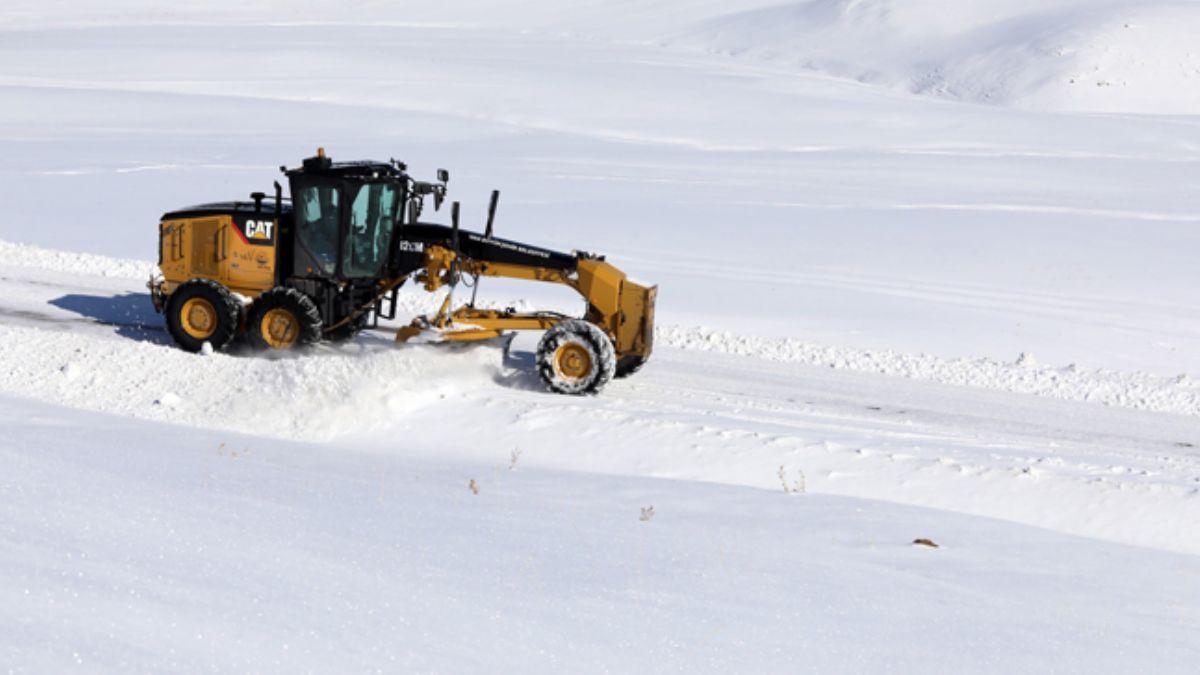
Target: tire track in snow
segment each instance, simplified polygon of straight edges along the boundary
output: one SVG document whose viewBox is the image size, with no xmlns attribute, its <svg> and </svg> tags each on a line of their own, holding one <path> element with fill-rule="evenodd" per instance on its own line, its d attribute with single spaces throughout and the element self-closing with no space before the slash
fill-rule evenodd
<svg viewBox="0 0 1200 675">
<path fill-rule="evenodd" d="M 670 351 L 646 369 L 644 378 L 618 383 L 597 401 L 548 401 L 535 404 L 499 394 L 501 408 L 509 411 L 498 440 L 518 444 L 530 460 L 559 468 L 741 484 L 771 490 L 780 490 L 780 468 L 793 481 L 802 480 L 809 492 L 864 497 L 1007 519 L 1075 534 L 1170 550 L 1200 553 L 1200 539 L 1190 536 L 1200 515 L 1200 457 L 1179 441 L 1198 437 L 1198 421 L 1185 417 L 1165 417 L 1128 410 L 1113 412 L 1072 402 L 1043 401 L 980 390 L 960 392 L 953 387 L 891 382 L 871 375 L 822 371 L 796 365 L 776 367 L 725 356 L 701 356 Z M 539 439 L 588 438 L 568 453 Z"/>
</svg>

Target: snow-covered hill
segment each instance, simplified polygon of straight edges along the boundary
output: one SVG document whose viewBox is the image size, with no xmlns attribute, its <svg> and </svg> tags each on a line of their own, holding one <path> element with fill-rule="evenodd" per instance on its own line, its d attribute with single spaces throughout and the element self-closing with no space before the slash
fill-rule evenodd
<svg viewBox="0 0 1200 675">
<path fill-rule="evenodd" d="M 414 3 L 49 1 L 9 0 L 0 9 L 0 608 L 0 666 L 19 672 L 177 670 L 867 671 L 938 672 L 1038 670 L 1191 672 L 1200 650 L 1200 336 L 1200 196 L 1194 2 L 711 0 Z M 386 333 L 283 358 L 186 354 L 172 347 L 146 295 L 158 216 L 169 208 L 260 191 L 319 144 L 339 159 L 400 157 L 422 177 L 445 165 L 472 225 L 493 186 L 503 190 L 497 230 L 517 240 L 603 252 L 622 269 L 660 286 L 655 356 L 642 372 L 589 399 L 545 394 L 532 371 L 533 336 L 461 350 L 426 345 L 395 349 Z M 486 280 L 480 301 L 579 311 L 577 299 L 548 288 Z M 429 311 L 440 299 L 413 290 L 402 296 L 401 316 Z"/>
<path fill-rule="evenodd" d="M 138 1 L 121 1 L 88 7 L 88 3 L 14 1 L 0 16 L 0 26 L 27 28 L 132 25 L 180 26 L 217 23 L 227 25 L 370 25 L 429 30 L 499 27 L 533 33 L 693 48 L 958 100 L 1042 110 L 1170 114 L 1200 114 L 1200 55 L 1194 39 L 1200 32 L 1200 3 L 1195 0 L 738 0 L 662 0 L 652 3 L 612 0 L 583 0 L 565 12 L 559 3 L 538 0 L 516 4 L 495 0 L 444 3 L 417 8 L 358 0 L 334 5 L 318 2 L 289 3 L 284 13 L 271 1 L 224 3 L 179 2 L 153 9 Z"/>
<path fill-rule="evenodd" d="M 922 94 L 934 94 L 960 100 L 1035 109 L 1164 114 L 1194 114 L 1200 111 L 1200 53 L 1195 46 L 1195 36 L 1200 33 L 1200 2 L 1054 0 L 811 0 L 733 11 L 709 19 L 669 40 L 668 44 L 692 44 L 733 56 L 758 58 L 873 84 L 883 84 Z"/>
</svg>

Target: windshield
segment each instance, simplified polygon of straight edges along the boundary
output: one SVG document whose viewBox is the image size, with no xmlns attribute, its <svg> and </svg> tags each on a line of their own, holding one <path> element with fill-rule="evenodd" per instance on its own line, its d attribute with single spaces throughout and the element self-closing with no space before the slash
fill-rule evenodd
<svg viewBox="0 0 1200 675">
<path fill-rule="evenodd" d="M 398 186 L 388 183 L 368 183 L 349 187 L 351 198 L 349 226 L 342 251 L 342 275 L 347 277 L 377 276 L 387 258 L 397 212 L 399 193 Z"/>
</svg>

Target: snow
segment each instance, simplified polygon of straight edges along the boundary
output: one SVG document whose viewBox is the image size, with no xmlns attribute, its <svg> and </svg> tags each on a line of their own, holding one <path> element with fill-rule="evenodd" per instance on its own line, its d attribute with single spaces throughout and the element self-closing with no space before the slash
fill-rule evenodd
<svg viewBox="0 0 1200 675">
<path fill-rule="evenodd" d="M 1049 365 L 1152 372 L 1166 377 L 1200 370 L 1193 344 L 1200 333 L 1192 290 L 1200 283 L 1189 253 L 1199 245 L 1193 172 L 1200 132 L 1192 117 L 1069 115 L 955 104 L 765 61 L 660 45 L 654 38 L 731 8 L 664 5 L 642 24 L 590 5 L 513 30 L 522 13 L 495 21 L 488 5 L 465 27 L 389 26 L 392 11 L 364 6 L 288 10 L 289 23 L 259 4 L 221 19 L 220 6 L 179 8 L 166 28 L 132 6 L 104 8 L 104 21 L 58 19 L 50 9 L 32 26 L 22 14 L 0 43 L 0 140 L 5 154 L 6 208 L 0 240 L 145 260 L 155 255 L 145 229 L 165 210 L 208 199 L 243 198 L 255 189 L 270 192 L 277 170 L 324 145 L 335 158 L 399 156 L 420 176 L 442 166 L 452 169 L 451 194 L 464 201 L 464 225 L 482 222 L 490 189 L 502 189 L 497 232 L 514 239 L 606 253 L 627 272 L 662 286 L 662 323 L 948 358 L 1010 359 L 1027 350 Z M 557 299 L 550 291 L 490 283 L 483 292 L 545 305 Z M 412 61 L 404 67 L 375 53 L 377 44 L 403 44 Z M 321 24 L 356 8 L 383 23 Z M 428 19 L 452 24 L 476 13 L 465 7 Z M 319 42 L 328 55 L 304 61 L 304 49 Z"/>
<path fill-rule="evenodd" d="M 455 395 L 454 377 L 445 386 L 439 382 L 445 374 L 488 381 L 488 372 L 499 368 L 500 354 L 495 350 L 466 351 L 458 354 L 415 347 L 401 352 L 384 343 L 363 353 L 354 348 L 311 356 L 259 359 L 238 355 L 212 354 L 204 358 L 161 347 L 168 337 L 160 332 L 153 341 L 98 340 L 71 332 L 21 326 L 0 326 L 0 361 L 5 365 L 0 380 L 0 391 L 92 410 L 211 428 L 254 431 L 269 436 L 321 440 L 350 431 L 388 425 L 392 416 L 421 402 Z M 395 390 L 420 390 L 393 400 Z"/>
<path fill-rule="evenodd" d="M 874 84 L 972 102 L 1042 110 L 1195 114 L 1200 110 L 1200 55 L 1194 49 L 1194 37 L 1200 29 L 1200 6 L 1194 2 L 1056 0 L 808 0 L 739 10 L 709 18 L 668 41 L 746 58 L 766 60 Z"/>
<path fill-rule="evenodd" d="M 108 256 L 48 249 L 46 248 L 4 241 L 0 241 L 0 256 L 7 267 L 36 269 L 75 275 L 147 280 L 157 271 L 157 265 L 152 261 L 115 258 Z"/>
<path fill-rule="evenodd" d="M 451 353 L 449 358 L 430 358 L 432 352 L 418 348 L 396 353 L 384 337 L 344 348 L 326 347 L 317 358 L 301 356 L 270 360 L 243 358 L 245 354 L 217 355 L 215 361 L 199 362 L 182 353 L 163 354 L 155 346 L 168 340 L 160 320 L 143 297 L 140 273 L 154 267 L 152 263 L 10 245 L 13 276 L 38 277 L 39 283 L 2 282 L 10 316 L 24 319 L 27 326 L 0 326 L 0 360 L 6 374 L 0 376 L 0 392 L 18 393 L 50 402 L 67 402 L 83 408 L 161 419 L 161 412 L 146 405 L 146 397 L 155 386 L 194 391 L 186 415 L 172 406 L 175 421 L 200 426 L 217 425 L 236 430 L 252 424 L 262 433 L 288 438 L 328 438 L 359 426 L 358 416 L 345 414 L 352 410 L 366 412 L 401 382 L 413 380 L 429 383 L 444 365 L 452 372 L 499 376 L 504 370 L 499 350 Z M 987 358 L 946 360 L 930 355 L 856 349 L 789 338 L 769 338 L 693 326 L 659 325 L 655 332 L 656 345 L 693 352 L 738 355 L 774 362 L 792 363 L 954 385 L 1200 417 L 1200 385 L 1183 373 L 1170 377 L 1145 373 L 1044 366 L 1026 351 L 1008 363 Z M 296 398 L 314 404 L 311 412 L 264 425 L 238 413 L 227 392 L 252 392 L 270 382 L 263 404 L 279 408 Z M 96 343 L 93 337 L 65 331 L 45 336 L 37 327 L 49 323 L 78 321 L 81 314 L 101 323 L 116 324 L 137 334 L 140 341 Z M 67 353 L 86 353 L 91 360 L 132 365 L 80 381 L 83 365 L 68 362 L 72 375 L 66 379 L 47 377 Z M 398 305 L 402 317 L 431 313 L 440 303 L 440 297 L 407 288 Z M 120 302 L 88 292 L 87 273 L 114 279 L 137 278 L 138 282 L 109 286 Z M 166 373 L 148 365 L 167 358 Z M 429 342 L 419 338 L 412 346 Z"/>
<path fill-rule="evenodd" d="M 670 346 L 699 351 L 746 355 L 773 361 L 799 363 L 889 375 L 935 382 L 1099 403 L 1132 408 L 1191 415 L 1200 415 L 1200 391 L 1186 375 L 1166 377 L 1143 373 L 1127 373 L 1108 370 L 1083 371 L 1072 364 L 1059 368 L 1040 366 L 1031 354 L 1022 352 L 1014 362 L 1005 363 L 986 358 L 946 360 L 931 356 L 851 349 L 790 339 L 765 338 L 695 327 L 666 326 L 656 331 L 656 339 Z"/>
<path fill-rule="evenodd" d="M 0 607 L 0 664 L 16 672 L 167 670 L 869 671 L 1194 670 L 1200 614 L 1200 310 L 1195 252 L 1200 244 L 1197 3 L 1126 0 L 888 0 L 577 2 L 470 0 L 419 7 L 368 2 L 106 2 L 9 0 L 0 10 L 0 172 Z M 499 235 L 550 247 L 594 251 L 659 289 L 655 354 L 642 371 L 589 398 L 543 392 L 532 363 L 537 334 L 479 345 L 395 344 L 387 331 L 284 358 L 175 350 L 148 299 L 158 215 L 181 205 L 270 191 L 279 163 L 294 165 L 321 144 L 337 159 L 398 157 L 420 177 L 446 166 L 467 227 L 483 220 L 489 190 L 500 188 Z M 578 299 L 561 288 L 484 279 L 480 304 L 580 311 Z M 405 288 L 398 320 L 436 309 L 442 298 Z"/>
<path fill-rule="evenodd" d="M 1035 669 L 1068 655 L 1078 669 L 1136 669 L 1152 662 L 1177 673 L 1188 671 L 1200 618 L 1197 558 L 1071 537 L 1002 522 L 865 500 L 647 479 L 617 478 L 525 468 L 526 452 L 514 471 L 501 447 L 484 463 L 431 462 L 402 451 L 363 453 L 346 444 L 306 445 L 204 431 L 180 435 L 174 428 L 4 398 L 0 519 L 8 545 L 0 549 L 1 661 L 40 670 L 429 670 L 732 670 L 876 670 L 937 671 Z M 910 545 L 916 537 L 935 540 L 937 550 Z"/>
<path fill-rule="evenodd" d="M 239 353 L 194 356 L 172 347 L 139 282 L 26 268 L 12 273 L 37 282 L 1 282 L 8 309 L 0 329 L 0 394 L 121 416 L 276 439 L 338 442 L 387 453 L 399 435 L 410 449 L 433 448 L 435 456 L 482 462 L 501 448 L 521 448 L 526 465 L 555 470 L 674 478 L 777 489 L 779 466 L 802 472 L 811 491 L 931 506 L 1126 543 L 1191 553 L 1200 553 L 1200 537 L 1184 536 L 1200 518 L 1200 421 L 1191 378 L 1047 368 L 1030 363 L 944 362 L 918 355 L 858 352 L 845 348 L 662 327 L 654 359 L 636 377 L 611 383 L 601 398 L 547 397 L 533 367 L 537 335 L 473 345 L 419 344 L 396 349 L 386 333 L 279 359 Z M 402 295 L 401 315 L 429 310 L 440 301 L 437 295 Z M 574 439 L 579 447 L 562 448 L 563 439 Z"/>
</svg>

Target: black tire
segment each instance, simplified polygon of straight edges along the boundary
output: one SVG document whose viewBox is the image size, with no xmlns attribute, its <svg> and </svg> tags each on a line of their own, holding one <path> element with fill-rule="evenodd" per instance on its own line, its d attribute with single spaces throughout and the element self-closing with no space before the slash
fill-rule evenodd
<svg viewBox="0 0 1200 675">
<path fill-rule="evenodd" d="M 634 355 L 629 355 L 619 359 L 617 362 L 614 377 L 618 379 L 628 377 L 636 373 L 643 367 L 647 360 L 645 357 Z"/>
<path fill-rule="evenodd" d="M 213 350 L 223 350 L 235 339 L 241 323 L 242 305 L 229 290 L 216 281 L 198 278 L 189 280 L 175 289 L 167 299 L 165 312 L 168 331 L 180 348 L 193 353 L 201 351 L 204 343 L 209 343 Z"/>
<path fill-rule="evenodd" d="M 307 347 L 319 341 L 322 335 L 322 321 L 315 303 L 307 296 L 293 288 L 277 287 L 260 294 L 251 305 L 246 324 L 247 343 L 257 349 L 285 350 Z M 292 322 L 284 325 L 282 331 L 272 332 L 279 321 Z"/>
<path fill-rule="evenodd" d="M 612 342 L 600 328 L 589 322 L 577 319 L 569 319 L 559 323 L 545 333 L 539 344 L 537 352 L 537 365 L 539 374 L 549 390 L 558 393 L 573 395 L 596 394 L 612 379 L 616 366 L 616 358 Z"/>
</svg>

